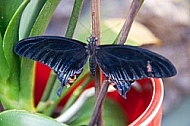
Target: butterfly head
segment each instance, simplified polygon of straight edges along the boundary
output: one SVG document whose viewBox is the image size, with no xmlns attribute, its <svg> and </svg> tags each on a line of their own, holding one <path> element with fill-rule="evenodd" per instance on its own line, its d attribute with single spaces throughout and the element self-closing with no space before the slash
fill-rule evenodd
<svg viewBox="0 0 190 126">
<path fill-rule="evenodd" d="M 87 38 L 88 43 L 91 45 L 96 45 L 97 43 L 98 38 L 93 36 L 91 36 Z"/>
<path fill-rule="evenodd" d="M 96 37 L 90 36 L 92 37 L 88 37 L 87 42 L 88 40 L 88 48 L 87 46 L 90 56 L 95 55 L 95 53 L 94 55 L 97 45 L 98 38 Z"/>
</svg>

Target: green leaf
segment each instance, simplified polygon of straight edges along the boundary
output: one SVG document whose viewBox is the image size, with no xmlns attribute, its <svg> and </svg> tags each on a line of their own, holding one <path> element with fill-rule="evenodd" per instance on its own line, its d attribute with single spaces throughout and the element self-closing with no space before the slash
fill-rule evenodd
<svg viewBox="0 0 190 126">
<path fill-rule="evenodd" d="M 22 102 L 25 102 L 25 100 L 30 99 L 34 100 L 33 99 L 34 81 L 35 68 L 35 64 L 34 61 L 24 58 L 23 57 L 21 61 L 20 78 L 20 88 L 22 89 L 20 93 L 22 94 L 21 97 Z M 31 30 L 30 31 L 30 36 L 42 35 L 46 29 L 46 28 L 48 24 L 49 23 L 54 11 L 56 8 L 60 0 L 47 0 L 44 4 L 40 11 L 38 16 L 35 21 L 34 25 L 33 25 Z M 27 15 L 24 16 L 22 18 L 27 18 Z M 32 7 L 34 7 L 33 5 Z"/>
<path fill-rule="evenodd" d="M 21 110 L 7 110 L 9 111 L 5 111 L 1 113 L 0 114 L 0 126 L 65 126 L 67 125 L 63 124 L 57 122 L 53 119 L 47 116 L 41 114 L 37 114 L 31 113 L 27 111 Z"/>
<path fill-rule="evenodd" d="M 122 109 L 117 103 L 112 100 L 107 98 L 104 103 L 104 113 L 103 111 L 104 126 L 127 126 L 127 120 L 125 115 Z M 71 123 L 70 121 L 69 126 L 75 126 L 84 125 L 88 125 L 91 117 L 94 104 L 94 97 L 92 97 L 88 99 L 82 107 L 75 115 L 71 120 L 70 118 Z"/>
<path fill-rule="evenodd" d="M 14 43 L 15 44 L 18 40 L 18 30 L 21 16 L 22 12 L 26 6 L 28 4 L 29 0 L 25 0 L 20 6 L 15 13 L 9 23 L 5 32 L 3 40 L 3 49 L 5 57 L 8 63 L 9 67 L 13 73 L 9 74 L 12 75 L 15 73 L 19 73 L 18 70 L 19 68 L 18 63 L 19 65 L 19 60 L 17 56 L 15 54 L 13 50 Z"/>
<path fill-rule="evenodd" d="M 3 53 L 4 57 L 2 56 L 3 60 L 5 56 L 5 60 L 4 61 L 5 63 L 2 67 L 6 67 L 6 69 L 4 68 L 4 70 L 2 71 L 5 75 L 6 83 L 5 82 L 2 86 L 1 84 L 1 93 L 0 98 L 4 105 L 8 108 L 18 108 L 22 107 L 17 103 L 18 101 L 19 95 L 19 64 L 20 62 L 19 57 L 14 54 L 13 47 L 16 41 L 17 43 L 18 39 L 18 32 L 19 24 L 22 12 L 26 6 L 29 1 L 30 0 L 25 0 L 19 7 L 14 14 L 9 23 L 5 32 L 3 40 Z M 8 74 L 8 79 L 7 77 Z M 0 48 L 2 48 L 1 46 Z M 6 62 L 5 61 L 6 59 Z"/>
<path fill-rule="evenodd" d="M 22 39 L 28 37 L 35 22 L 38 17 L 41 10 L 47 0 L 34 0 L 30 1 L 30 2 L 25 9 L 22 15 L 22 16 L 19 29 L 19 38 Z"/>
<path fill-rule="evenodd" d="M 52 18 L 53 13 L 60 1 L 61 0 L 47 0 L 44 5 L 42 9 L 39 14 L 38 18 L 37 18 L 35 23 L 34 24 L 30 33 L 30 36 L 41 35 L 44 33 L 49 23 L 51 18 Z"/>
<path fill-rule="evenodd" d="M 15 12 L 22 2 L 24 0 L 0 0 L 0 4 L 1 2 L 0 7 L 0 31 L 2 36 L 4 36 L 5 31 L 11 19 Z"/>
<path fill-rule="evenodd" d="M 72 38 L 75 30 L 76 28 L 76 27 L 78 20 L 79 17 L 82 9 L 83 1 L 85 0 L 75 0 L 75 1 L 72 12 L 69 23 L 67 29 L 65 36 L 65 37 Z"/>
<path fill-rule="evenodd" d="M 1 60 L 0 61 L 0 89 L 3 89 L 3 87 L 1 87 L 2 86 L 4 86 L 6 82 L 7 78 L 8 79 L 10 71 L 9 71 L 7 62 L 4 55 L 3 48 L 3 42 L 1 34 L 0 35 L 0 58 Z"/>
</svg>

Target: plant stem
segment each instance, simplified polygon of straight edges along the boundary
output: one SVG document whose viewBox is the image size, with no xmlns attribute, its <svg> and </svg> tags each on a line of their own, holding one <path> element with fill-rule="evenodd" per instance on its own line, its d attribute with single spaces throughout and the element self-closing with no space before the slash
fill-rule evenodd
<svg viewBox="0 0 190 126">
<path fill-rule="evenodd" d="M 118 42 L 118 44 L 122 44 L 123 45 L 126 41 L 127 38 L 132 24 L 134 20 L 136 15 L 140 8 L 144 0 L 133 0 L 133 1 L 130 7 L 129 12 L 127 16 L 126 20 L 122 28 L 120 36 Z"/>
<path fill-rule="evenodd" d="M 92 36 L 98 37 L 98 46 L 100 43 L 100 0 L 92 0 L 92 6 L 91 4 L 92 11 L 91 9 L 92 13 Z"/>
<path fill-rule="evenodd" d="M 91 80 L 92 82 L 92 75 L 91 77 L 89 71 L 85 76 L 84 74 L 85 79 L 73 92 L 71 97 L 70 95 L 70 97 L 64 107 L 64 108 L 61 113 L 62 113 L 68 109 L 69 107 L 73 105 L 73 104 L 77 99 L 82 92 L 85 88 L 90 82 Z"/>
<path fill-rule="evenodd" d="M 100 113 L 102 109 L 100 109 L 100 106 L 102 106 L 104 100 L 107 93 L 108 88 L 109 86 L 109 84 L 106 80 L 102 87 L 97 99 L 96 104 L 95 102 L 95 106 L 91 120 L 89 124 L 89 126 L 94 126 L 97 121 L 100 117 L 101 116 L 97 116 L 98 114 L 99 113 Z M 96 125 L 100 126 L 103 125 L 99 123 Z"/>
<path fill-rule="evenodd" d="M 91 5 L 92 17 L 92 36 L 97 37 L 98 39 L 97 44 L 100 45 L 100 0 L 92 0 L 91 3 L 92 1 Z M 96 101 L 97 103 L 98 94 L 100 93 L 101 85 L 102 78 L 101 76 L 102 74 L 99 67 L 97 65 L 96 69 L 95 80 L 95 93 Z M 94 114 L 93 115 L 91 119 L 96 118 L 94 117 L 99 117 L 98 120 L 97 125 L 100 126 L 101 126 L 103 121 L 102 117 L 102 105 L 101 103 L 98 107 L 99 111 L 100 109 L 101 111 L 98 112 L 100 113 Z M 95 112 L 94 110 L 93 113 Z M 96 105 L 95 107 L 97 107 Z"/>
<path fill-rule="evenodd" d="M 69 21 L 69 22 L 65 36 L 65 37 L 72 38 L 77 24 L 78 18 L 79 18 L 83 3 L 84 0 L 75 0 L 72 12 L 71 17 Z"/>
<path fill-rule="evenodd" d="M 47 100 L 48 100 L 48 98 L 50 95 L 50 93 L 52 89 L 57 76 L 56 75 L 52 70 L 50 73 L 50 74 L 47 84 L 46 88 L 45 86 L 45 91 L 43 95 L 41 100 L 39 101 L 43 101 L 43 102 Z"/>
</svg>

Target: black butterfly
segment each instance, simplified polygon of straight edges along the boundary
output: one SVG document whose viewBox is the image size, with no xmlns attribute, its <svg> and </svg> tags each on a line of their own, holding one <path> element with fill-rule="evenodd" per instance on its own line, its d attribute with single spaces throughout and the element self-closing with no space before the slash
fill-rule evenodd
<svg viewBox="0 0 190 126">
<path fill-rule="evenodd" d="M 15 45 L 14 50 L 16 54 L 35 60 L 47 65 L 54 70 L 58 77 L 61 82 L 61 86 L 58 91 L 58 95 L 60 95 L 64 86 L 66 85 L 70 86 L 80 74 L 82 72 L 83 68 L 87 61 L 88 57 L 90 57 L 90 70 L 92 75 L 94 76 L 96 71 L 95 72 L 96 62 L 101 69 L 110 83 L 114 83 L 114 87 L 118 90 L 119 94 L 126 98 L 126 92 L 129 91 L 132 81 L 150 77 L 157 78 L 161 78 L 174 76 L 177 73 L 175 68 L 169 60 L 160 55 L 145 49 L 137 47 L 132 46 L 120 45 L 96 45 L 97 38 L 93 37 L 90 37 L 87 44 L 81 42 L 76 40 L 63 37 L 53 36 L 37 36 L 27 38 L 20 41 Z"/>
</svg>

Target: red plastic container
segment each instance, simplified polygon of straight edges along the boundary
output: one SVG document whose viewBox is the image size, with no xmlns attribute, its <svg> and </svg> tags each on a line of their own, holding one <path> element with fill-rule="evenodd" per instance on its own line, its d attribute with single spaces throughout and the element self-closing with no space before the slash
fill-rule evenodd
<svg viewBox="0 0 190 126">
<path fill-rule="evenodd" d="M 130 123 L 130 126 L 161 126 L 162 114 L 162 107 L 164 91 L 163 84 L 161 79 L 151 79 L 151 83 L 147 83 L 147 85 L 144 85 L 142 82 L 141 86 L 151 86 L 150 90 L 149 88 L 151 98 L 148 102 L 149 102 L 148 106 L 145 109 L 135 120 Z M 145 99 L 146 101 L 146 97 L 145 95 Z"/>
<path fill-rule="evenodd" d="M 164 91 L 163 84 L 161 79 L 144 79 L 137 81 L 135 85 L 134 83 L 131 89 L 127 94 L 127 99 L 123 99 L 116 91 L 111 93 L 108 93 L 108 97 L 110 97 L 118 103 L 120 104 L 120 106 L 124 109 L 126 116 L 127 121 L 128 119 L 129 125 L 130 126 L 159 126 L 161 125 L 162 115 L 162 107 Z M 39 101 L 44 89 L 47 80 L 49 76 L 50 69 L 47 67 L 43 65 L 38 63 L 37 66 L 36 80 L 35 97 L 36 101 Z"/>
</svg>

